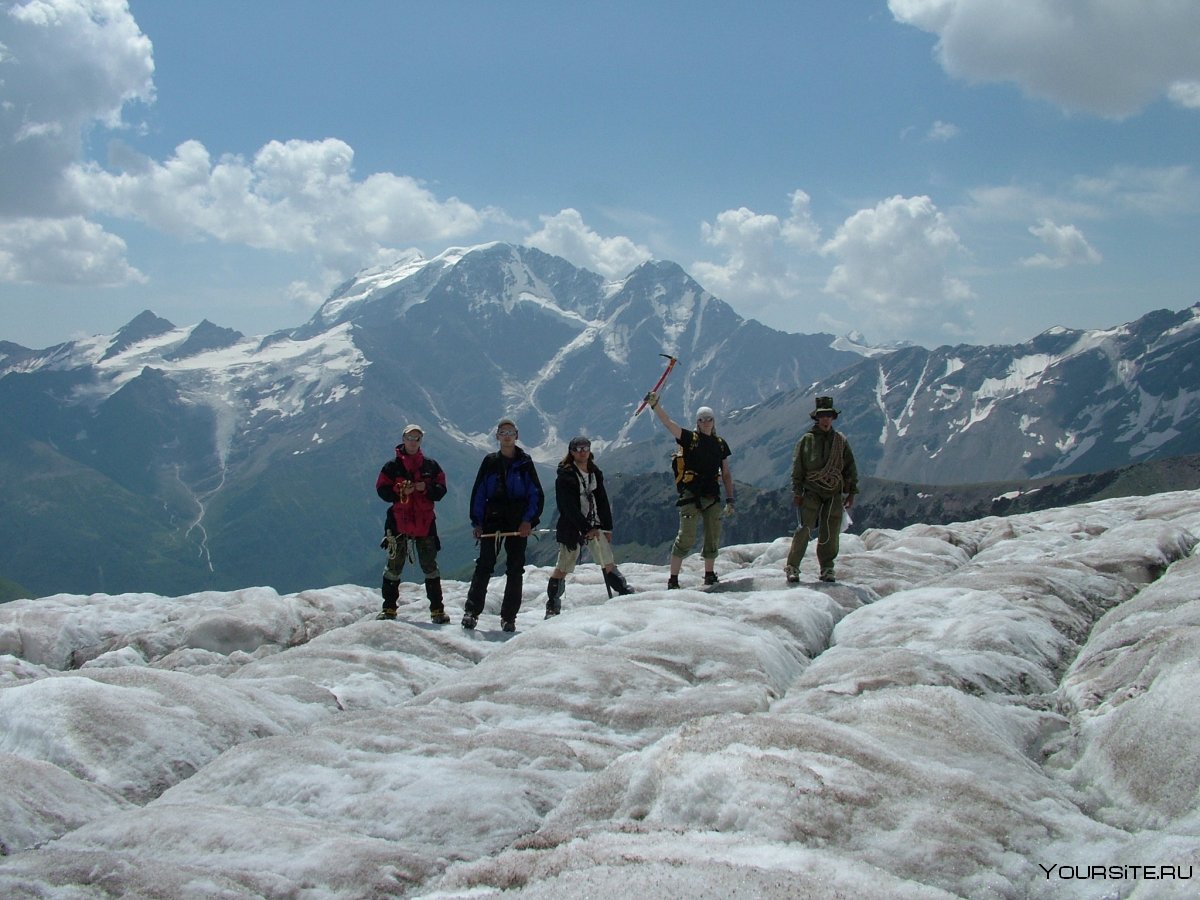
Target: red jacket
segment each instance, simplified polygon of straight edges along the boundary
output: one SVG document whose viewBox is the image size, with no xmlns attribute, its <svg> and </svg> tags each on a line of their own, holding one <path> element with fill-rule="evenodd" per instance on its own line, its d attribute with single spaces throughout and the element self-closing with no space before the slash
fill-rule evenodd
<svg viewBox="0 0 1200 900">
<path fill-rule="evenodd" d="M 385 526 L 397 534 L 416 538 L 436 534 L 434 503 L 446 495 L 446 481 L 444 472 L 436 461 L 423 455 L 419 450 L 414 454 L 407 454 L 402 443 L 396 447 L 396 458 L 384 465 L 377 479 L 376 488 L 378 496 L 392 504 Z M 425 492 L 403 489 L 407 483 L 424 482 Z"/>
</svg>

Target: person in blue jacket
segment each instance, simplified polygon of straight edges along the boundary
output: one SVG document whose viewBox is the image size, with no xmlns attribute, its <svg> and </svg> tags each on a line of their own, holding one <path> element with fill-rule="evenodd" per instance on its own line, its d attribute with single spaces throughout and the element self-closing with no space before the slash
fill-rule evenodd
<svg viewBox="0 0 1200 900">
<path fill-rule="evenodd" d="M 487 455 L 481 463 L 471 493 L 470 516 L 474 537 L 481 543 L 465 605 L 462 628 L 474 629 L 483 610 L 487 587 L 502 546 L 506 555 L 506 580 L 500 614 L 502 630 L 509 632 L 515 631 L 516 618 L 522 602 L 523 576 L 528 538 L 540 520 L 544 505 L 544 493 L 532 459 L 516 442 L 519 434 L 515 420 L 506 416 L 498 421 L 496 435 L 500 449 Z"/>
</svg>

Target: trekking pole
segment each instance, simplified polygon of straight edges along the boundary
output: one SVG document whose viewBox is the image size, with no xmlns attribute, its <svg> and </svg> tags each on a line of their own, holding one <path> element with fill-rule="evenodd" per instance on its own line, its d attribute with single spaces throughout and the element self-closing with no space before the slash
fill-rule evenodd
<svg viewBox="0 0 1200 900">
<path fill-rule="evenodd" d="M 514 537 L 520 536 L 519 531 L 504 531 L 502 532 L 484 533 L 479 536 L 480 539 L 487 538 L 493 538 L 498 539 L 511 536 Z M 540 529 L 535 529 L 531 531 L 529 536 L 537 538 L 540 535 L 552 533 L 553 529 L 544 528 Z"/>
<path fill-rule="evenodd" d="M 679 361 L 676 357 L 663 353 L 658 354 L 670 360 L 665 370 L 654 386 L 651 389 L 649 393 L 654 393 L 658 392 L 666 380 L 675 365 Z M 647 406 L 647 402 L 644 398 L 637 408 L 634 414 L 635 419 Z"/>
</svg>

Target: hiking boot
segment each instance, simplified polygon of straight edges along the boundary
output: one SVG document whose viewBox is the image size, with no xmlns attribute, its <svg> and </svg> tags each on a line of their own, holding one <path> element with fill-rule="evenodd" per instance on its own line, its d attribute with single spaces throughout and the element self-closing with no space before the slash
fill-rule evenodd
<svg viewBox="0 0 1200 900">
<path fill-rule="evenodd" d="M 679 589 L 680 585 L 677 576 L 669 576 L 667 584 L 667 589 Z"/>
<path fill-rule="evenodd" d="M 502 632 L 515 632 L 515 620 L 511 619 L 506 619 L 501 621 Z"/>
<path fill-rule="evenodd" d="M 443 607 L 435 610 L 430 610 L 430 615 L 432 623 L 442 625 L 450 623 L 451 619 L 445 611 Z"/>
<path fill-rule="evenodd" d="M 791 584 L 796 584 L 800 581 L 798 568 L 793 566 L 785 566 L 784 570 L 785 574 L 786 583 Z"/>
<path fill-rule="evenodd" d="M 473 615 L 469 613 L 465 613 L 461 621 L 462 628 L 469 630 L 474 630 L 477 623 L 477 616 Z"/>
<path fill-rule="evenodd" d="M 393 608 L 384 608 L 376 617 L 377 620 L 394 620 L 397 616 L 397 610 Z"/>
<path fill-rule="evenodd" d="M 609 590 L 619 595 L 628 595 L 634 593 L 633 589 L 629 586 L 624 576 L 619 570 L 615 568 L 609 571 L 605 571 L 603 575 L 606 586 Z"/>
<path fill-rule="evenodd" d="M 707 586 L 717 584 L 719 579 L 715 572 L 711 571 L 706 571 L 704 577 L 704 584 Z"/>
<path fill-rule="evenodd" d="M 832 583 L 836 581 L 834 570 L 830 569 L 826 569 L 821 571 L 819 579 L 822 582 Z"/>
<path fill-rule="evenodd" d="M 552 577 L 548 579 L 547 587 L 546 619 L 561 613 L 561 602 L 564 591 L 563 579 Z"/>
</svg>

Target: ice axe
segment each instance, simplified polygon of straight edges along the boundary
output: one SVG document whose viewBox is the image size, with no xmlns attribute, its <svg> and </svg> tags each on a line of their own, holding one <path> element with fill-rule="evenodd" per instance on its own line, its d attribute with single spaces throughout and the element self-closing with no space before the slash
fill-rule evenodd
<svg viewBox="0 0 1200 900">
<path fill-rule="evenodd" d="M 677 358 L 665 353 L 660 353 L 659 355 L 668 359 L 669 362 L 665 370 L 655 384 L 648 393 L 654 393 L 658 392 L 666 380 L 678 360 Z M 647 402 L 644 398 L 637 408 L 634 415 L 635 419 L 647 406 Z"/>
</svg>

